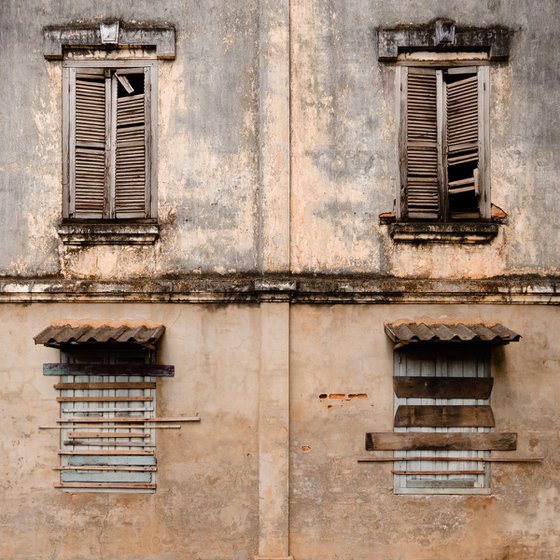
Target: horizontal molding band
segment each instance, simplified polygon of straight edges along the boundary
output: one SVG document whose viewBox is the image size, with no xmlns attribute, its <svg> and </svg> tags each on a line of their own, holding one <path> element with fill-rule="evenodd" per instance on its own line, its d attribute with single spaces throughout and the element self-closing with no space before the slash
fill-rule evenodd
<svg viewBox="0 0 560 560">
<path fill-rule="evenodd" d="M 461 279 L 457 280 L 335 275 L 315 277 L 305 276 L 262 276 L 246 275 L 214 276 L 184 276 L 180 278 L 141 279 L 129 282 L 63 279 L 57 278 L 5 278 L 0 281 L 0 303 L 67 302 L 85 302 L 190 303 L 256 303 L 272 301 L 308 304 L 440 303 L 551 304 L 560 305 L 560 277 L 528 275 L 496 277 L 484 279 Z"/>
</svg>

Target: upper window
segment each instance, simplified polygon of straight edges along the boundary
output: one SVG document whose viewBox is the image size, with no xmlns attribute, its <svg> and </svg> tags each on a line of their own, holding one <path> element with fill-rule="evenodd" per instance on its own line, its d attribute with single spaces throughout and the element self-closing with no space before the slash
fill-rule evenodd
<svg viewBox="0 0 560 560">
<path fill-rule="evenodd" d="M 155 90 L 155 61 L 64 61 L 64 217 L 71 219 L 86 219 L 106 220 L 155 218 L 157 209 L 154 166 L 156 109 Z"/>
<path fill-rule="evenodd" d="M 400 66 L 400 144 L 401 182 L 398 216 L 402 219 L 451 221 L 490 218 L 490 206 L 488 166 L 488 66 L 440 68 Z"/>
</svg>

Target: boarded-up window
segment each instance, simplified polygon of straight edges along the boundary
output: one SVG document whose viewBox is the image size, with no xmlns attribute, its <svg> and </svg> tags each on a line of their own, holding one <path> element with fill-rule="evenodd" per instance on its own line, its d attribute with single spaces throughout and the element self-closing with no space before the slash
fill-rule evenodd
<svg viewBox="0 0 560 560">
<path fill-rule="evenodd" d="M 490 404 L 492 381 L 490 374 L 490 348 L 477 345 L 438 344 L 419 347 L 412 345 L 403 347 L 395 352 L 394 374 L 395 400 L 395 432 L 434 433 L 486 432 L 494 425 L 494 419 Z M 489 451 L 465 450 L 429 450 L 396 451 L 394 466 L 395 493 L 486 493 L 490 490 L 489 463 L 478 460 L 489 456 Z"/>
<path fill-rule="evenodd" d="M 408 67 L 400 67 L 400 128 L 401 187 L 398 208 L 399 218 L 414 220 L 470 220 L 490 217 L 490 207 L 488 165 L 488 68 L 484 66 L 440 69 Z"/>
<path fill-rule="evenodd" d="M 61 429 L 60 466 L 61 471 L 59 487 L 69 491 L 130 492 L 153 492 L 156 487 L 155 479 L 156 463 L 156 430 L 148 419 L 156 417 L 156 377 L 149 375 L 150 367 L 143 373 L 143 366 L 153 362 L 153 352 L 141 347 L 115 348 L 106 345 L 98 349 L 78 347 L 62 351 L 62 362 L 70 365 L 69 374 L 61 376 L 57 385 L 61 419 L 66 420 Z M 71 365 L 86 366 L 92 372 L 84 375 L 83 368 L 71 369 Z M 107 375 L 108 368 L 103 366 L 110 366 L 113 375 Z"/>
<path fill-rule="evenodd" d="M 64 79 L 65 96 L 64 149 L 65 156 L 64 169 L 64 217 L 76 219 L 137 219 L 154 218 L 156 205 L 153 153 L 154 149 L 155 103 L 153 97 L 154 92 L 155 68 L 151 62 L 132 63 L 125 67 L 96 65 L 66 61 Z"/>
</svg>

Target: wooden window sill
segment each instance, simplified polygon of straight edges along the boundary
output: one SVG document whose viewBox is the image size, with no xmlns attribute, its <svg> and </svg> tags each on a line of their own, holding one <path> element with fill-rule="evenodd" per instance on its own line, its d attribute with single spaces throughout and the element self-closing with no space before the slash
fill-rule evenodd
<svg viewBox="0 0 560 560">
<path fill-rule="evenodd" d="M 115 221 L 111 222 L 82 222 L 64 222 L 58 226 L 58 233 L 64 245 L 77 246 L 106 245 L 153 245 L 159 236 L 159 227 L 157 223 L 140 223 Z"/>
</svg>

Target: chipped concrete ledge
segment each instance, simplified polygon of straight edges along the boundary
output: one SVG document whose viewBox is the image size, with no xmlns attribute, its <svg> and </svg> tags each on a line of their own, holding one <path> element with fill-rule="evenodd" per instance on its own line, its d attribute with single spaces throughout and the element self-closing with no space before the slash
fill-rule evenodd
<svg viewBox="0 0 560 560">
<path fill-rule="evenodd" d="M 91 223 L 62 223 L 58 228 L 58 233 L 64 245 L 77 246 L 102 245 L 153 245 L 159 236 L 159 225 L 152 223 L 130 223 L 114 221 L 115 222 Z"/>
<path fill-rule="evenodd" d="M 560 305 L 560 277 L 522 276 L 498 277 L 483 279 L 463 279 L 451 280 L 353 276 L 323 277 L 295 276 L 280 277 L 273 280 L 266 291 L 262 289 L 268 284 L 260 284 L 258 289 L 255 276 L 183 276 L 179 278 L 142 279 L 122 282 L 52 278 L 44 279 L 3 278 L 0 282 L 0 303 L 58 302 L 213 303 L 241 303 L 284 302 L 312 304 L 455 303 L 476 303 Z"/>
<path fill-rule="evenodd" d="M 498 233 L 499 227 L 497 223 L 474 222 L 475 223 L 440 223 L 418 222 L 408 222 L 404 223 L 399 222 L 389 225 L 389 231 L 392 239 L 397 242 L 401 242 L 417 244 L 427 243 L 450 244 L 470 244 L 489 243 L 495 238 Z"/>
<path fill-rule="evenodd" d="M 143 25 L 123 23 L 117 26 L 117 37 L 115 41 L 108 41 L 103 39 L 101 27 L 104 24 L 100 22 L 87 25 L 83 24 L 59 26 L 48 26 L 43 29 L 43 54 L 46 59 L 53 60 L 62 59 L 64 48 L 89 48 L 109 46 L 113 48 L 149 47 L 155 48 L 157 57 L 161 59 L 175 59 L 175 28 L 170 25 Z"/>
</svg>

